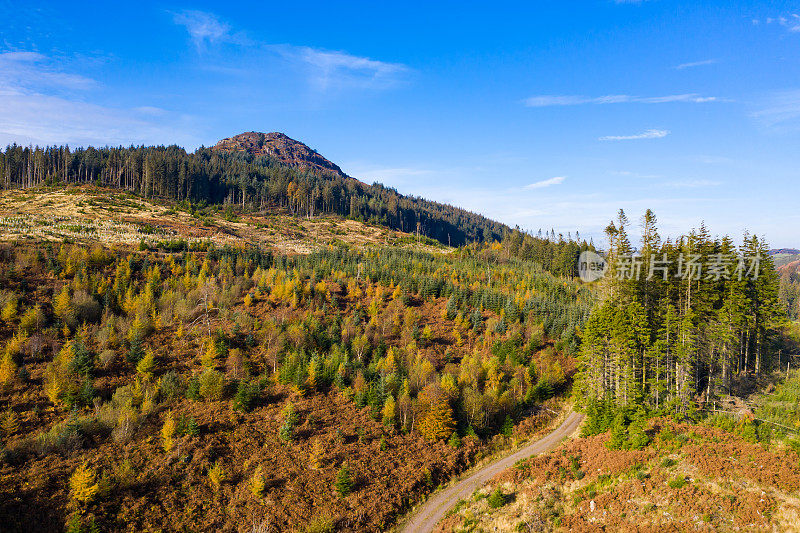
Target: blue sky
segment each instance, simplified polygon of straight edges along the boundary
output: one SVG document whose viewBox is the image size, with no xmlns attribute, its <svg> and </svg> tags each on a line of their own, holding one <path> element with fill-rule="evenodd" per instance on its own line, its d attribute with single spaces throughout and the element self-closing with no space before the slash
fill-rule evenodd
<svg viewBox="0 0 800 533">
<path fill-rule="evenodd" d="M 74 2 L 27 3 L 0 1 L 0 144 L 178 144 L 191 149 L 243 131 L 281 131 L 315 148 L 359 180 L 383 182 L 403 192 L 452 203 L 529 230 L 548 229 L 598 237 L 620 207 L 635 221 L 648 206 L 659 216 L 662 236 L 684 232 L 705 220 L 713 233 L 739 236 L 744 229 L 766 237 L 773 246 L 800 246 L 798 199 L 798 149 L 800 138 L 800 2 L 672 2 L 667 0 L 499 3 L 471 2 L 402 3 L 348 2 L 180 4 L 144 1 L 121 6 Z"/>
</svg>

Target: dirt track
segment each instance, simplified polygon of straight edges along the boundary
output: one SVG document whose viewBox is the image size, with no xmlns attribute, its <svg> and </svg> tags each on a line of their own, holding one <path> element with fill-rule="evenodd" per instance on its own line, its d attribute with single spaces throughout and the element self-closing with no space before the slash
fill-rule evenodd
<svg viewBox="0 0 800 533">
<path fill-rule="evenodd" d="M 511 467 L 518 461 L 533 455 L 546 452 L 553 448 L 564 438 L 572 434 L 578 427 L 583 418 L 582 414 L 571 412 L 561 425 L 546 436 L 534 442 L 530 443 L 513 453 L 488 465 L 473 473 L 468 477 L 435 494 L 413 514 L 400 530 L 404 533 L 425 533 L 432 532 L 438 523 L 459 499 L 465 499 L 495 476 Z"/>
</svg>

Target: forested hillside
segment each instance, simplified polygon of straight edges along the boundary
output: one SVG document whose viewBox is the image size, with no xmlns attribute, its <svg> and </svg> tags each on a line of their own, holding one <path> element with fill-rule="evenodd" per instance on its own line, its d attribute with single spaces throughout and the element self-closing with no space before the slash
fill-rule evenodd
<svg viewBox="0 0 800 533">
<path fill-rule="evenodd" d="M 523 436 L 547 421 L 548 413 L 537 406 L 563 387 L 574 370 L 572 354 L 577 348 L 576 331 L 592 307 L 592 293 L 574 282 L 558 280 L 532 262 L 504 257 L 499 245 L 476 254 L 471 249 L 445 254 L 376 247 L 360 250 L 334 246 L 309 255 L 286 256 L 246 247 L 195 246 L 192 251 L 113 249 L 64 244 L 22 245 L 0 247 L 2 450 L 0 454 L 0 521 L 10 530 L 58 530 L 68 521 L 73 532 L 95 525 L 103 530 L 120 527 L 212 530 L 228 523 L 348 530 L 380 530 L 418 498 L 515 434 Z"/>
<path fill-rule="evenodd" d="M 307 217 L 327 213 L 384 225 L 397 230 L 424 235 L 449 245 L 458 246 L 468 242 L 500 239 L 509 227 L 463 209 L 401 194 L 379 184 L 368 185 L 339 173 L 314 167 L 291 166 L 284 161 L 264 154 L 205 148 L 189 153 L 177 146 L 80 148 L 72 149 L 66 146 L 39 148 L 12 145 L 0 154 L 0 187 L 8 189 L 53 184 L 95 184 L 134 192 L 146 198 L 159 197 L 178 201 L 233 204 L 249 209 L 281 208 Z"/>
<path fill-rule="evenodd" d="M 765 243 L 754 236 L 746 236 L 738 248 L 729 237 L 712 238 L 705 227 L 672 241 L 661 242 L 657 231 L 655 215 L 649 210 L 641 220 L 642 238 L 637 257 L 632 255 L 632 246 L 627 236 L 630 224 L 623 211 L 607 230 L 610 245 L 608 257 L 609 270 L 599 289 L 604 300 L 593 312 L 582 332 L 580 393 L 589 403 L 602 402 L 606 405 L 637 406 L 685 413 L 704 401 L 729 393 L 732 377 L 746 373 L 759 374 L 773 369 L 777 328 L 785 318 L 778 300 L 778 280 Z"/>
</svg>

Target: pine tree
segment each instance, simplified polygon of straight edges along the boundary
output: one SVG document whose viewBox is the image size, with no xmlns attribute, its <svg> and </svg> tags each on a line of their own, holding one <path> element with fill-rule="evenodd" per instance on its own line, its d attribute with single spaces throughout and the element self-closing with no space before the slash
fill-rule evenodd
<svg viewBox="0 0 800 533">
<path fill-rule="evenodd" d="M 294 438 L 294 431 L 297 424 L 297 416 L 293 404 L 288 403 L 283 411 L 283 417 L 284 421 L 279 430 L 279 437 L 285 442 L 291 442 Z"/>
<path fill-rule="evenodd" d="M 340 497 L 347 497 L 352 491 L 353 487 L 353 483 L 348 465 L 344 463 L 338 472 L 334 486 L 336 491 Z"/>
</svg>

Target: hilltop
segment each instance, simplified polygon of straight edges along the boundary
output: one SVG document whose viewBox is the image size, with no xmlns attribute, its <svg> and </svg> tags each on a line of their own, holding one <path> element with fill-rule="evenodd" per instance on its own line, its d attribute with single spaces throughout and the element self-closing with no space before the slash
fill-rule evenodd
<svg viewBox="0 0 800 533">
<path fill-rule="evenodd" d="M 282 165 L 292 168 L 320 172 L 329 172 L 345 178 L 350 178 L 341 169 L 341 168 L 301 142 L 293 139 L 282 133 L 278 132 L 263 133 L 257 132 L 246 132 L 218 141 L 211 150 L 219 152 L 239 153 L 243 152 L 255 156 L 266 156 Z"/>
</svg>

